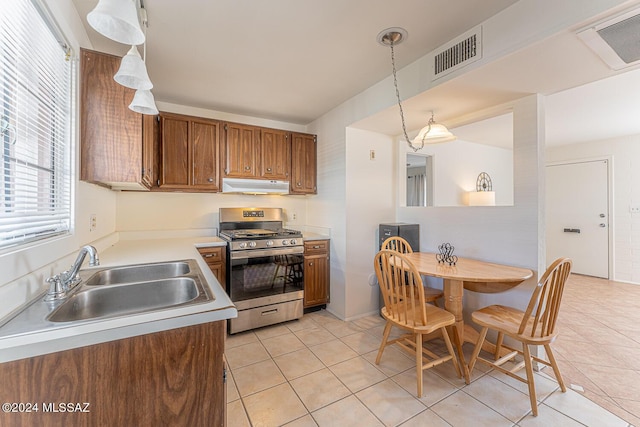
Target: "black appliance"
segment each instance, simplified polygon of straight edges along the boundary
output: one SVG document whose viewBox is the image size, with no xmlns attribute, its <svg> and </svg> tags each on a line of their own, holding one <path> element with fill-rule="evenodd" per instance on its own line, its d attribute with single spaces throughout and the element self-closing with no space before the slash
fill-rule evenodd
<svg viewBox="0 0 640 427">
<path fill-rule="evenodd" d="M 396 223 L 379 224 L 379 241 L 378 248 L 381 248 L 382 244 L 388 237 L 395 236 L 401 237 L 408 241 L 413 251 L 416 252 L 420 251 L 420 247 L 419 224 Z"/>
<path fill-rule="evenodd" d="M 238 317 L 229 320 L 229 330 L 230 334 L 299 318 L 303 316 L 304 279 L 303 275 L 304 249 L 301 231 L 283 228 L 283 213 L 281 208 L 220 208 L 220 237 L 228 242 L 227 249 L 227 277 L 226 290 L 238 311 Z"/>
</svg>

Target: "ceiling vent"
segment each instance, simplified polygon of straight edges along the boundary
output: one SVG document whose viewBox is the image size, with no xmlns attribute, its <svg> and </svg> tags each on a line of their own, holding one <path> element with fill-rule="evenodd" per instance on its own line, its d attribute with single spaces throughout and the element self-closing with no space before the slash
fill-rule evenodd
<svg viewBox="0 0 640 427">
<path fill-rule="evenodd" d="M 634 10 L 605 21 L 584 30 L 577 34 L 580 39 L 589 47 L 609 66 L 614 70 L 619 70 L 633 65 L 640 64 L 640 10 L 636 9 Z"/>
<path fill-rule="evenodd" d="M 437 49 L 434 58 L 433 68 L 434 68 L 433 81 L 482 58 L 482 39 L 481 26 L 479 26 Z"/>
</svg>

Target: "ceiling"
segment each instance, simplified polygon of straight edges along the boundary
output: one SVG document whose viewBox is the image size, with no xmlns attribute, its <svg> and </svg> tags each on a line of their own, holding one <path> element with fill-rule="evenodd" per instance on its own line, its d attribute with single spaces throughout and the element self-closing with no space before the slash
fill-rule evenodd
<svg viewBox="0 0 640 427">
<path fill-rule="evenodd" d="M 387 0 L 273 0 L 266 2 L 243 0 L 217 0 L 213 2 L 198 0 L 143 0 L 149 19 L 146 50 L 148 72 L 154 84 L 153 93 L 159 101 L 305 125 L 391 74 L 389 50 L 376 43 L 376 34 L 389 27 L 402 26 L 410 35 L 396 50 L 397 67 L 402 68 L 513 4 L 518 0 L 467 0 L 460 2 L 445 0 L 402 0 L 402 7 L 391 7 Z M 454 128 L 465 124 L 468 138 L 474 138 L 472 123 L 495 107 L 533 93 L 547 95 L 547 145 L 556 145 L 640 133 L 640 97 L 628 96 L 640 92 L 640 71 L 627 69 L 615 73 L 580 41 L 573 31 L 567 30 L 517 52 L 470 71 L 403 102 L 408 129 L 416 131 L 425 124 L 431 111 L 436 110 L 436 119 Z M 401 131 L 397 105 L 353 125 L 390 135 L 399 135 Z M 129 47 L 110 41 L 84 23 L 94 50 L 124 55 Z M 476 137 L 489 142 L 511 137 L 510 127 L 499 126 L 496 120 L 492 125 L 498 134 Z M 73 0 L 82 20 L 99 0 Z"/>
</svg>

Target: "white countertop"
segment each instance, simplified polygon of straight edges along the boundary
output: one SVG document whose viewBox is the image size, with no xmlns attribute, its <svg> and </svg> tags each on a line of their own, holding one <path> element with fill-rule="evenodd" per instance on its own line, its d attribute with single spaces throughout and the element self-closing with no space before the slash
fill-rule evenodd
<svg viewBox="0 0 640 427">
<path fill-rule="evenodd" d="M 197 247 L 223 246 L 227 243 L 216 237 L 192 237 L 182 238 L 122 240 L 99 253 L 100 266 L 96 268 L 124 265 L 190 259 L 196 260 L 215 300 L 205 303 L 97 321 L 79 322 L 71 322 L 60 327 L 5 336 L 0 339 L 0 362 L 5 362 L 135 336 L 193 325 L 237 317 L 237 310 L 220 284 L 198 252 Z M 4 335 L 0 326 L 0 336 Z"/>
</svg>

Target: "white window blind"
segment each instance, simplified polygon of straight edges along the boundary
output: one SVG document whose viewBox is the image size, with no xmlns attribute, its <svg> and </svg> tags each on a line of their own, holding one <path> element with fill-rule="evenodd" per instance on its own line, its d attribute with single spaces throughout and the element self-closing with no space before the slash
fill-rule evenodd
<svg viewBox="0 0 640 427">
<path fill-rule="evenodd" d="M 68 58 L 68 51 L 50 19 L 44 16 L 37 3 L 27 0 L 0 0 L 3 4 L 0 16 L 0 211 L 0 249 L 69 232 L 71 222 L 71 148 L 72 62 Z"/>
</svg>

